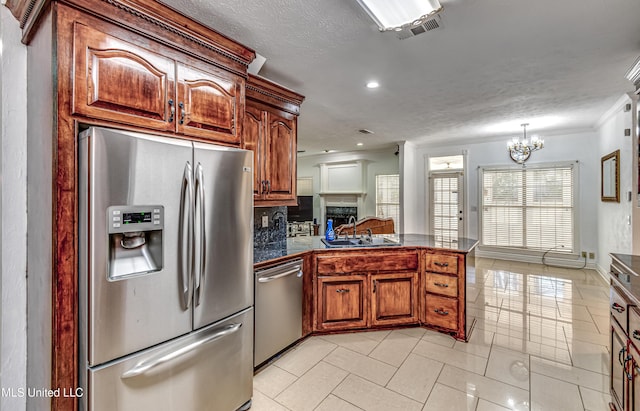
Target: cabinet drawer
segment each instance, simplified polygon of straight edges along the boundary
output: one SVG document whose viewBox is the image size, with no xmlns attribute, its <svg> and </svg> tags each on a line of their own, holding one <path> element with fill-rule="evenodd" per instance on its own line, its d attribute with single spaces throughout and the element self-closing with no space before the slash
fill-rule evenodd
<svg viewBox="0 0 640 411">
<path fill-rule="evenodd" d="M 444 295 L 452 297 L 457 297 L 458 291 L 457 284 L 458 280 L 457 276 L 452 276 L 427 272 L 425 277 L 426 285 L 426 291 L 430 293 L 435 293 Z"/>
<path fill-rule="evenodd" d="M 630 340 L 636 347 L 640 347 L 640 310 L 636 307 L 630 307 L 628 311 L 629 316 L 628 321 L 629 321 L 628 328 L 628 335 Z"/>
<path fill-rule="evenodd" d="M 634 304 L 627 300 L 625 295 L 621 290 L 614 286 L 610 287 L 610 309 L 611 313 L 623 330 L 627 331 L 628 323 L 628 308 Z"/>
<path fill-rule="evenodd" d="M 370 253 L 341 253 L 341 255 L 321 256 L 317 256 L 317 274 L 333 274 L 357 272 L 399 271 L 406 270 L 417 271 L 418 267 L 418 254 L 414 251 L 409 251 L 405 252 L 381 253 L 380 252 Z"/>
<path fill-rule="evenodd" d="M 443 273 L 457 274 L 458 268 L 458 257 L 455 255 L 433 254 L 426 254 L 425 259 L 426 265 L 425 269 L 427 271 Z"/>
<path fill-rule="evenodd" d="M 431 295 L 427 295 L 426 300 L 426 321 L 427 325 L 431 325 L 453 330 L 457 330 L 458 326 L 458 303 L 457 299 Z"/>
</svg>

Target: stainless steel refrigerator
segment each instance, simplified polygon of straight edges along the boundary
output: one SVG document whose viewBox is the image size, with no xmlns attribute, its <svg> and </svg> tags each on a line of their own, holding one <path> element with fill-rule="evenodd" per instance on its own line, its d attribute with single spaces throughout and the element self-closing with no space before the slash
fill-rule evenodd
<svg viewBox="0 0 640 411">
<path fill-rule="evenodd" d="M 230 411 L 250 406 L 253 370 L 253 252 L 252 155 L 250 151 L 182 140 L 102 128 L 93 127 L 80 134 L 79 248 L 80 320 L 80 382 L 85 391 L 80 407 L 89 410 L 211 410 Z"/>
</svg>

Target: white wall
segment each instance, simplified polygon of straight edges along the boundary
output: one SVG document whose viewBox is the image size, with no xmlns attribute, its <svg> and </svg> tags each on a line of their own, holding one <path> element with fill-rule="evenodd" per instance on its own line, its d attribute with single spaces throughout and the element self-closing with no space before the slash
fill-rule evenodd
<svg viewBox="0 0 640 411">
<path fill-rule="evenodd" d="M 401 233 L 423 233 L 424 226 L 422 217 L 424 206 L 420 201 L 419 193 L 416 189 L 420 178 L 412 171 L 419 167 L 419 160 L 416 155 L 416 146 L 409 142 L 403 142 L 399 145 L 400 159 L 400 169 L 406 171 L 400 174 L 400 198 L 401 206 L 399 230 L 395 230 Z"/>
<path fill-rule="evenodd" d="M 559 133 L 548 133 L 543 136 L 545 143 L 545 148 L 533 154 L 526 164 L 578 161 L 579 178 L 578 195 L 579 214 L 578 219 L 579 231 L 578 250 L 597 252 L 598 248 L 597 239 L 597 226 L 595 218 L 599 196 L 599 162 L 596 151 L 598 134 L 594 131 L 586 130 L 569 134 Z M 405 173 L 413 173 L 416 180 L 415 192 L 418 199 L 419 216 L 424 232 L 429 234 L 427 178 L 428 157 L 437 156 L 460 155 L 466 149 L 465 180 L 468 207 L 467 214 L 467 237 L 479 240 L 478 202 L 479 204 L 478 181 L 478 167 L 489 165 L 514 165 L 509 156 L 505 145 L 510 137 L 504 136 L 477 143 L 470 141 L 451 145 L 423 146 L 417 147 L 415 169 L 403 168 Z"/>
<path fill-rule="evenodd" d="M 313 177 L 313 187 L 314 197 L 313 201 L 314 209 L 314 217 L 319 219 L 320 215 L 320 196 L 316 193 L 320 193 L 320 169 L 318 165 L 322 163 L 326 163 L 361 160 L 367 160 L 366 167 L 367 194 L 364 199 L 364 215 L 359 216 L 359 219 L 369 215 L 375 215 L 375 176 L 379 174 L 399 174 L 398 156 L 394 155 L 394 150 L 390 149 L 382 151 L 361 151 L 346 153 L 331 153 L 320 155 L 298 157 L 297 162 L 297 175 L 299 178 L 308 177 Z M 324 232 L 324 227 L 321 227 L 320 232 Z M 318 221 L 319 225 L 324 222 Z"/>
<path fill-rule="evenodd" d="M 607 272 L 611 261 L 608 253 L 615 253 L 632 254 L 632 217 L 634 199 L 629 201 L 628 192 L 635 192 L 632 186 L 633 176 L 633 168 L 636 163 L 633 159 L 634 148 L 632 137 L 624 135 L 624 128 L 632 128 L 633 110 L 625 112 L 624 106 L 631 103 L 631 99 L 626 95 L 621 97 L 611 109 L 604 114 L 598 123 L 598 142 L 596 146 L 597 152 L 596 160 L 599 168 L 601 157 L 619 149 L 620 153 L 620 203 L 610 202 L 601 202 L 598 196 L 597 209 L 598 241 L 598 255 L 597 261 L 598 269 L 603 273 Z M 597 186 L 600 187 L 600 179 Z"/>
<path fill-rule="evenodd" d="M 27 134 L 26 107 L 27 84 L 26 80 L 27 48 L 20 43 L 21 33 L 18 23 L 6 7 L 0 6 L 0 42 L 2 49 L 1 55 L 0 82 L 1 94 L 0 103 L 2 143 L 1 208 L 2 239 L 1 244 L 2 256 L 1 260 L 2 268 L 1 288 L 2 296 L 0 355 L 0 387 L 5 388 L 26 388 L 27 384 L 26 349 L 27 345 L 26 296 L 27 289 L 26 278 L 26 242 L 27 222 L 26 189 L 27 178 L 26 141 Z M 4 411 L 24 410 L 26 406 L 26 398 L 0 396 L 0 408 Z"/>
</svg>

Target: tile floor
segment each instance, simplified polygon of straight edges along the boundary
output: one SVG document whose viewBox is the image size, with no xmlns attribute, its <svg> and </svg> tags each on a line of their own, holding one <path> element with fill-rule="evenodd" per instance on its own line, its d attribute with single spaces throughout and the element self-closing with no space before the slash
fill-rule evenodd
<svg viewBox="0 0 640 411">
<path fill-rule="evenodd" d="M 609 336 L 608 286 L 598 272 L 547 267 L 540 265 L 477 258 L 475 272 L 470 272 L 467 279 L 468 309 L 478 320 L 468 343 L 459 342 L 446 335 L 420 328 L 413 328 L 311 337 L 262 369 L 254 378 L 253 411 L 290 410 L 295 411 L 408 410 L 474 410 L 478 411 L 519 410 L 580 410 L 607 411 L 610 398 L 608 386 Z"/>
</svg>

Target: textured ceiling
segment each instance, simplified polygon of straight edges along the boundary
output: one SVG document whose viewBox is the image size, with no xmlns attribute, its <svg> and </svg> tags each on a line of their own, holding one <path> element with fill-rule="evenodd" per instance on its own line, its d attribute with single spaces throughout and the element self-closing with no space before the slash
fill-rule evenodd
<svg viewBox="0 0 640 411">
<path fill-rule="evenodd" d="M 329 148 L 338 150 L 377 149 L 404 139 L 416 143 L 479 139 L 522 134 L 521 123 L 528 122 L 531 133 L 590 128 L 623 93 L 634 89 L 624 76 L 640 53 L 640 0 L 440 0 L 444 8 L 440 29 L 401 41 L 392 33 L 381 33 L 355 0 L 164 0 L 167 4 L 254 49 L 267 59 L 259 74 L 305 95 L 299 122 L 298 145 L 308 156 Z M 369 79 L 376 79 L 381 86 L 373 91 L 364 87 Z M 363 127 L 376 133 L 364 136 L 357 131 Z"/>
</svg>

